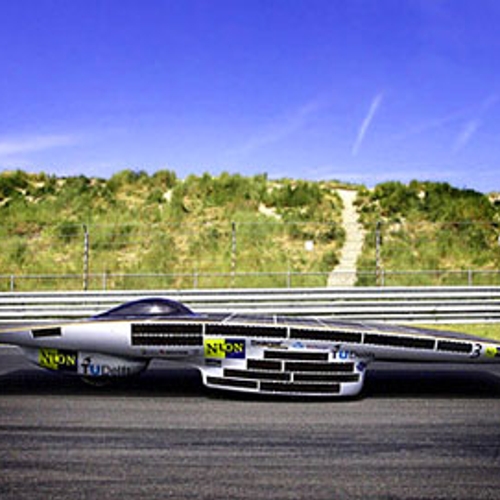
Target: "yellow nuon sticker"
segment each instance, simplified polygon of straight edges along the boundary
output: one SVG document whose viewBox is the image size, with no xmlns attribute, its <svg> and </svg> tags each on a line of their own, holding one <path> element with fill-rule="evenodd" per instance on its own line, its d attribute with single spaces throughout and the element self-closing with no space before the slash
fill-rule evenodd
<svg viewBox="0 0 500 500">
<path fill-rule="evenodd" d="M 233 358 L 245 358 L 245 339 L 216 339 L 205 339 L 204 344 L 204 350 L 205 358 L 220 359 Z"/>
<path fill-rule="evenodd" d="M 77 353 L 74 351 L 45 348 L 39 349 L 39 365 L 42 367 L 54 370 L 73 371 L 77 371 Z"/>
<path fill-rule="evenodd" d="M 499 353 L 499 352 L 498 348 L 492 346 L 488 346 L 485 352 L 486 356 L 491 357 L 496 357 Z"/>
</svg>

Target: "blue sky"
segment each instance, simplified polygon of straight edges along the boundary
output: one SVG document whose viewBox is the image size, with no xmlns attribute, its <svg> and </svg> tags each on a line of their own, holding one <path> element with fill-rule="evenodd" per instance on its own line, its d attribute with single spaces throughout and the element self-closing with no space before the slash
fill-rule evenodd
<svg viewBox="0 0 500 500">
<path fill-rule="evenodd" d="M 490 0 L 0 0 L 0 168 L 50 172 L 60 175 L 86 174 L 107 177 L 124 168 L 153 172 L 166 167 L 182 177 L 194 173 L 227 171 L 247 175 L 266 172 L 271 177 L 334 179 L 371 185 L 388 180 L 434 180 L 486 192 L 500 190 L 500 1 Z"/>
</svg>

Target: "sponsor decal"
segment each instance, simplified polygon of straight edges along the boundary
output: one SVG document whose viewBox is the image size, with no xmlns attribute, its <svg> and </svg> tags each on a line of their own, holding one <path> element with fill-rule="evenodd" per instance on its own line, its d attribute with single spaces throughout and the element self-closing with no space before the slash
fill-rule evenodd
<svg viewBox="0 0 500 500">
<path fill-rule="evenodd" d="M 345 350 L 339 349 L 335 349 L 337 350 L 332 351 L 332 358 L 337 360 L 348 360 L 348 359 L 357 357 L 355 353 Z"/>
<path fill-rule="evenodd" d="M 304 348 L 308 349 L 321 350 L 328 350 L 328 351 L 332 350 L 332 348 L 331 344 L 304 344 Z"/>
<path fill-rule="evenodd" d="M 86 377 L 123 377 L 130 376 L 137 373 L 137 369 L 135 369 L 131 366 L 117 362 L 113 363 L 112 360 L 108 363 L 99 362 L 99 360 L 94 360 L 92 356 L 86 356 L 79 364 L 79 373 Z"/>
<path fill-rule="evenodd" d="M 486 347 L 485 353 L 487 357 L 500 357 L 500 351 L 498 348 L 491 346 L 487 346 L 489 347 Z"/>
<path fill-rule="evenodd" d="M 366 370 L 367 366 L 366 362 L 362 361 L 361 361 L 356 364 L 356 371 L 360 372 L 364 372 Z"/>
<path fill-rule="evenodd" d="M 282 349 L 286 349 L 286 346 L 280 341 L 268 341 L 252 340 L 251 342 L 251 346 L 254 347 L 265 348 Z"/>
<path fill-rule="evenodd" d="M 77 352 L 75 351 L 47 348 L 39 349 L 39 355 L 38 364 L 42 367 L 54 370 L 76 372 L 77 370 Z"/>
<path fill-rule="evenodd" d="M 226 359 L 244 359 L 246 354 L 245 343 L 245 339 L 204 339 L 204 350 L 205 358 Z"/>
<path fill-rule="evenodd" d="M 305 347 L 303 343 L 299 342 L 294 342 L 291 347 L 294 348 L 299 349 L 303 349 Z"/>
</svg>

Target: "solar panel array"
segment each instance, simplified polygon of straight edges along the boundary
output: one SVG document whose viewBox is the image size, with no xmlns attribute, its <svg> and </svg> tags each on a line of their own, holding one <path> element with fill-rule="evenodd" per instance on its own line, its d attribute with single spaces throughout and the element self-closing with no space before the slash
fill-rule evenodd
<svg viewBox="0 0 500 500">
<path fill-rule="evenodd" d="M 287 340 L 327 342 L 418 350 L 436 351 L 461 354 L 470 354 L 474 347 L 474 338 L 459 334 L 435 332 L 429 330 L 392 326 L 380 325 L 313 318 L 295 318 L 267 315 L 258 316 L 250 315 L 218 315 L 199 317 L 182 320 L 136 323 L 132 325 L 132 346 L 203 346 L 203 331 L 206 336 L 227 336 L 251 338 L 263 338 L 275 340 Z"/>
</svg>

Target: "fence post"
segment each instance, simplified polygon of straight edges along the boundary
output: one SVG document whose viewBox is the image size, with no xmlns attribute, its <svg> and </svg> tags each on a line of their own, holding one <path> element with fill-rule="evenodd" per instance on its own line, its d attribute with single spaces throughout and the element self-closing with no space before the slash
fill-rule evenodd
<svg viewBox="0 0 500 500">
<path fill-rule="evenodd" d="M 236 222 L 233 221 L 231 224 L 231 233 L 232 237 L 231 246 L 231 287 L 234 287 L 235 282 L 236 264 L 237 237 L 236 232 Z"/>
<path fill-rule="evenodd" d="M 83 290 L 86 291 L 88 290 L 89 278 L 89 234 L 87 225 L 83 224 L 84 236 L 84 241 L 83 264 Z"/>
<path fill-rule="evenodd" d="M 10 290 L 12 293 L 15 289 L 15 277 L 16 276 L 12 275 L 10 277 Z"/>
<path fill-rule="evenodd" d="M 376 277 L 376 285 L 383 286 L 383 282 L 382 283 L 380 281 L 382 269 L 381 268 L 381 221 L 379 220 L 376 224 L 376 239 L 375 243 L 376 247 L 375 250 L 376 256 L 375 254 Z M 382 282 L 383 280 L 383 275 L 382 277 Z"/>
</svg>

